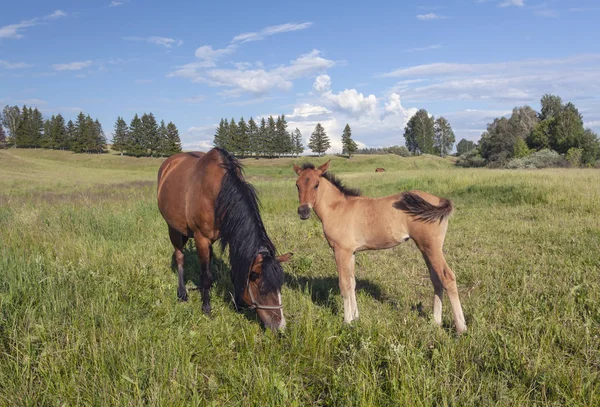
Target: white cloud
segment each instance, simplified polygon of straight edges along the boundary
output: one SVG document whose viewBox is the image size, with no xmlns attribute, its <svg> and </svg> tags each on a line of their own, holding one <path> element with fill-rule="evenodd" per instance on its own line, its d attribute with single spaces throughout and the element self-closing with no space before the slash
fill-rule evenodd
<svg viewBox="0 0 600 407">
<path fill-rule="evenodd" d="M 33 65 L 21 62 L 13 63 L 4 60 L 0 60 L 0 67 L 7 69 L 20 69 L 29 68 L 33 66 Z"/>
<path fill-rule="evenodd" d="M 11 24 L 1 27 L 0 28 L 0 38 L 13 38 L 18 39 L 23 37 L 22 32 L 27 28 L 35 26 L 49 20 L 54 20 L 65 16 L 66 18 L 67 14 L 61 10 L 55 10 L 54 12 L 48 15 L 42 17 L 38 17 L 28 20 L 24 20 L 20 22 L 15 24 Z"/>
<path fill-rule="evenodd" d="M 124 2 L 120 1 L 115 1 L 113 0 L 109 5 L 109 7 L 116 7 L 124 5 Z"/>
<path fill-rule="evenodd" d="M 505 72 L 509 70 L 536 69 L 547 67 L 567 65 L 575 65 L 600 60 L 600 54 L 583 54 L 564 58 L 550 59 L 533 59 L 518 61 L 495 63 L 481 63 L 475 64 L 453 63 L 446 63 L 440 62 L 398 69 L 381 75 L 383 77 L 400 77 L 446 75 L 499 72 Z"/>
<path fill-rule="evenodd" d="M 590 121 L 584 122 L 584 127 L 589 128 L 595 128 L 600 127 L 600 120 L 594 120 Z"/>
<path fill-rule="evenodd" d="M 321 93 L 331 89 L 331 79 L 329 75 L 324 74 L 316 77 L 315 81 L 313 85 L 313 88 L 316 92 Z"/>
<path fill-rule="evenodd" d="M 312 25 L 312 22 L 305 22 L 300 24 L 292 23 L 287 23 L 279 25 L 267 27 L 257 32 L 253 32 L 243 33 L 238 35 L 233 38 L 232 43 L 241 43 L 261 40 L 268 36 L 293 31 L 302 30 L 308 28 Z"/>
<path fill-rule="evenodd" d="M 307 104 L 309 103 L 304 103 L 295 107 L 292 114 L 289 115 L 288 118 L 305 118 L 313 116 L 320 116 L 326 114 L 330 114 L 331 112 L 330 110 L 322 106 Z"/>
<path fill-rule="evenodd" d="M 422 47 L 410 48 L 403 50 L 406 52 L 418 52 L 431 50 L 443 48 L 441 44 L 435 44 L 433 45 Z"/>
<path fill-rule="evenodd" d="M 508 0 L 498 5 L 501 7 L 515 6 L 519 7 L 523 7 L 524 5 L 524 0 Z"/>
<path fill-rule="evenodd" d="M 428 14 L 423 14 L 417 15 L 417 19 L 424 21 L 428 21 L 441 19 L 445 19 L 448 17 L 441 15 L 440 15 L 433 13 L 426 13 Z"/>
<path fill-rule="evenodd" d="M 230 88 L 222 95 L 237 96 L 242 93 L 251 93 L 259 96 L 272 90 L 279 90 L 286 91 L 291 89 L 293 80 L 318 74 L 333 66 L 335 62 L 321 57 L 319 50 L 314 50 L 307 54 L 302 55 L 288 64 L 270 70 L 260 69 L 247 69 L 245 65 L 238 65 L 238 69 L 206 69 L 206 60 L 183 65 L 167 76 L 172 77 L 181 77 L 190 79 L 194 82 L 207 83 L 212 86 Z M 204 48 L 200 54 L 212 56 L 215 50 Z"/>
<path fill-rule="evenodd" d="M 209 45 L 203 45 L 205 46 L 198 47 L 195 52 L 195 56 L 201 61 L 195 64 L 199 67 L 212 67 L 216 66 L 216 61 L 226 55 L 234 53 L 238 46 L 234 45 L 230 45 L 224 48 L 220 49 L 214 49 Z"/>
<path fill-rule="evenodd" d="M 147 42 L 151 44 L 171 49 L 174 46 L 180 47 L 184 41 L 166 37 L 155 36 L 145 37 L 130 36 L 122 38 L 128 41 L 143 42 Z"/>
<path fill-rule="evenodd" d="M 90 60 L 85 60 L 87 61 L 74 62 L 62 64 L 53 64 L 52 67 L 57 71 L 74 71 L 83 69 L 92 65 L 92 61 Z"/>
<path fill-rule="evenodd" d="M 377 99 L 373 94 L 366 96 L 354 89 L 346 89 L 338 94 L 334 94 L 330 91 L 324 93 L 323 97 L 327 100 L 333 103 L 333 105 L 342 110 L 355 115 L 362 115 L 364 114 L 371 115 L 375 113 L 377 104 Z"/>
</svg>

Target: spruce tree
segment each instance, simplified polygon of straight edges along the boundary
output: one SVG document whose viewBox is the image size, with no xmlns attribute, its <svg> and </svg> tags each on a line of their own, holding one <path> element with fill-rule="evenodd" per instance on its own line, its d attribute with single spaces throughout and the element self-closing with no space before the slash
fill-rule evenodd
<svg viewBox="0 0 600 407">
<path fill-rule="evenodd" d="M 278 156 L 282 154 L 291 153 L 292 145 L 289 134 L 287 131 L 287 122 L 284 115 L 282 115 L 277 117 L 275 134 L 274 141 L 275 151 L 277 152 Z"/>
<path fill-rule="evenodd" d="M 317 153 L 319 156 L 325 153 L 328 148 L 330 148 L 330 140 L 326 134 L 325 130 L 320 123 L 317 123 L 313 132 L 310 139 L 308 146 L 312 151 Z"/>
<path fill-rule="evenodd" d="M 105 153 L 107 148 L 106 143 L 106 138 L 102 128 L 101 124 L 97 118 L 94 123 L 94 149 L 93 151 L 99 154 L 101 153 Z"/>
<path fill-rule="evenodd" d="M 115 123 L 113 136 L 112 143 L 112 150 L 120 152 L 121 157 L 126 150 L 127 146 L 128 133 L 129 131 L 127 124 L 123 118 L 119 116 Z"/>
<path fill-rule="evenodd" d="M 87 125 L 86 118 L 83 112 L 80 112 L 76 118 L 75 127 L 75 132 L 74 137 L 71 144 L 71 150 L 77 153 L 84 152 L 86 147 L 85 140 L 87 137 Z"/>
<path fill-rule="evenodd" d="M 292 133 L 293 153 L 297 156 L 303 152 L 304 150 L 302 135 L 299 129 L 297 127 Z"/>
<path fill-rule="evenodd" d="M 256 123 L 251 116 L 248 122 L 248 139 L 250 156 L 253 152 L 258 157 L 259 149 L 259 130 Z"/>
<path fill-rule="evenodd" d="M 160 140 L 160 144 L 158 152 L 158 156 L 161 157 L 170 156 L 167 152 L 168 148 L 168 138 L 167 129 L 164 120 L 161 120 L 161 123 L 158 129 L 159 138 Z"/>
<path fill-rule="evenodd" d="M 126 154 L 136 157 L 144 156 L 146 152 L 145 152 L 143 144 L 143 132 L 142 121 L 136 113 L 130 124 L 129 129 L 127 140 Z"/>
<path fill-rule="evenodd" d="M 269 116 L 267 123 L 266 135 L 265 146 L 266 152 L 269 156 L 273 156 L 277 152 L 276 135 L 276 123 L 273 117 Z"/>
<path fill-rule="evenodd" d="M 66 148 L 74 152 L 73 148 L 74 143 L 75 144 L 76 135 L 77 131 L 76 127 L 72 120 L 70 120 L 67 124 L 65 133 L 66 137 L 66 143 L 65 141 Z"/>
<path fill-rule="evenodd" d="M 236 122 L 234 118 L 232 117 L 230 122 L 228 126 L 228 134 L 225 149 L 230 152 L 234 154 L 237 148 L 238 134 L 238 127 Z"/>
<path fill-rule="evenodd" d="M 143 149 L 145 150 L 145 154 L 150 156 L 154 156 L 159 146 L 160 141 L 158 131 L 158 125 L 154 116 L 151 112 L 148 114 L 144 114 L 141 119 L 142 123 L 142 132 L 143 134 L 142 139 Z"/>
<path fill-rule="evenodd" d="M 176 154 L 182 151 L 181 144 L 180 136 L 179 135 L 178 130 L 174 123 L 169 122 L 166 128 L 166 133 L 167 135 L 164 152 L 167 157 L 171 155 Z"/>
<path fill-rule="evenodd" d="M 20 148 L 25 148 L 30 147 L 29 138 L 30 117 L 29 110 L 26 106 L 23 106 L 19 121 L 17 126 L 15 135 L 14 140 L 15 147 Z"/>
<path fill-rule="evenodd" d="M 42 140 L 44 129 L 44 122 L 43 117 L 40 111 L 36 107 L 32 113 L 30 107 L 31 121 L 32 119 L 31 128 L 31 135 L 30 135 L 32 142 L 32 147 L 38 148 L 41 147 Z"/>
<path fill-rule="evenodd" d="M 261 155 L 265 156 L 267 153 L 267 147 L 268 139 L 267 141 L 268 134 L 266 122 L 266 120 L 263 116 L 261 119 L 258 135 L 258 142 L 257 140 L 258 150 L 257 150 Z"/>
<path fill-rule="evenodd" d="M 213 143 L 215 147 L 225 149 L 227 137 L 228 137 L 227 130 L 228 132 L 227 126 L 227 122 L 225 119 L 221 118 L 219 125 L 216 130 L 215 132 L 214 139 Z"/>
<path fill-rule="evenodd" d="M 342 145 L 343 147 L 342 154 L 348 154 L 348 158 L 351 158 L 358 148 L 357 144 L 354 141 L 351 137 L 351 127 L 347 123 L 343 131 L 342 140 Z"/>
<path fill-rule="evenodd" d="M 65 121 L 62 115 L 59 114 L 51 119 L 51 136 L 52 140 L 53 148 L 63 150 L 68 149 L 68 143 L 65 125 Z"/>
<path fill-rule="evenodd" d="M 46 119 L 45 123 L 44 121 L 43 132 L 40 141 L 40 147 L 46 149 L 52 149 L 53 147 L 52 139 L 51 134 L 51 121 L 50 119 Z M 54 116 L 52 116 L 52 120 L 56 120 Z"/>
<path fill-rule="evenodd" d="M 242 157 L 250 150 L 250 142 L 248 125 L 245 122 L 243 117 L 241 117 L 238 123 L 237 128 L 238 126 L 236 145 L 236 149 Z"/>
</svg>

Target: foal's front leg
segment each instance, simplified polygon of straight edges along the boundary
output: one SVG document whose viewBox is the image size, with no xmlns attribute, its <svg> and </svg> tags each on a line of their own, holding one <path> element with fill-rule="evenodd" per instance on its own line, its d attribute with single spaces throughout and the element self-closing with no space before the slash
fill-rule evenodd
<svg viewBox="0 0 600 407">
<path fill-rule="evenodd" d="M 339 285 L 341 294 L 343 298 L 344 310 L 344 321 L 350 324 L 353 320 L 358 319 L 358 308 L 356 304 L 355 289 L 354 262 L 354 256 L 352 251 L 335 247 L 334 251 L 337 269 L 339 277 Z"/>
</svg>

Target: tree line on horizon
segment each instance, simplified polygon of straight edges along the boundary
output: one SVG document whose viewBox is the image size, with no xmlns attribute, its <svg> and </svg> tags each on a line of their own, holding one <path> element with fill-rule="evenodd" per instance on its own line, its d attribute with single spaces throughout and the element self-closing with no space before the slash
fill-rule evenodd
<svg viewBox="0 0 600 407">
<path fill-rule="evenodd" d="M 157 120 L 152 113 L 144 113 L 141 118 L 136 113 L 128 126 L 125 120 L 119 116 L 115 122 L 112 143 L 112 150 L 119 152 L 123 155 L 138 157 L 167 157 L 182 151 L 180 138 L 178 130 L 174 123 L 170 121 L 166 126 L 164 120 L 158 125 Z"/>
<path fill-rule="evenodd" d="M 424 109 L 420 109 L 409 119 L 404 130 L 404 135 L 406 147 L 410 153 L 414 155 L 427 154 L 438 155 L 442 157 L 449 155 L 452 151 L 455 141 L 455 136 L 451 126 L 448 120 L 442 116 L 436 119 Z"/>
<path fill-rule="evenodd" d="M 23 148 L 39 148 L 71 151 L 77 153 L 107 153 L 107 140 L 101 125 L 98 119 L 93 120 L 89 114 L 79 113 L 75 121 L 70 120 L 66 123 L 64 117 L 60 113 L 45 120 L 39 109 L 25 106 L 21 107 L 6 105 L 0 114 L 0 148 L 8 147 Z M 152 113 L 144 114 L 141 118 L 136 114 L 128 127 L 122 117 L 118 117 L 115 126 L 112 143 L 112 149 L 123 154 L 137 157 L 146 156 L 162 157 L 171 155 L 181 151 L 181 143 L 177 128 L 171 121 L 166 125 L 163 121 L 158 125 Z"/>
<path fill-rule="evenodd" d="M 284 115 L 278 115 L 276 119 L 271 116 L 267 118 L 262 117 L 258 125 L 251 116 L 247 123 L 242 116 L 237 123 L 234 118 L 230 120 L 222 117 L 215 131 L 213 143 L 215 147 L 226 149 L 236 155 L 243 157 L 249 156 L 262 157 L 279 157 L 288 155 L 297 156 L 305 151 L 301 131 L 297 128 L 289 133 L 287 129 L 288 125 Z M 317 123 L 307 146 L 312 151 L 320 156 L 326 152 L 331 146 L 330 139 L 321 123 Z M 342 136 L 343 153 L 350 157 L 356 152 L 358 148 L 352 137 L 350 125 L 346 124 Z"/>
<path fill-rule="evenodd" d="M 19 148 L 38 148 L 62 150 L 68 150 L 78 153 L 102 153 L 106 151 L 106 139 L 101 125 L 98 119 L 94 120 L 90 116 L 80 112 L 75 121 L 69 120 L 66 124 L 64 117 L 60 114 L 54 115 L 49 119 L 44 120 L 42 113 L 37 108 L 27 107 L 25 104 L 22 108 L 6 105 L 0 115 L 0 147 L 13 146 Z M 7 135 L 2 127 L 7 129 Z"/>
</svg>

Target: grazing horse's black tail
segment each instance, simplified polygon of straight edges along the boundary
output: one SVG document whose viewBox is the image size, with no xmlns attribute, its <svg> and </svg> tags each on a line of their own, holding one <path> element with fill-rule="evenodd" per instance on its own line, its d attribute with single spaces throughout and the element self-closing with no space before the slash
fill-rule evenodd
<svg viewBox="0 0 600 407">
<path fill-rule="evenodd" d="M 253 186 L 245 181 L 243 177 L 243 168 L 241 164 L 235 157 L 225 150 L 216 148 L 220 154 L 225 172 L 215 206 L 215 219 L 218 225 L 220 237 L 220 244 L 222 249 L 229 245 L 229 251 L 231 270 L 231 277 L 235 287 L 236 295 L 236 300 L 245 288 L 249 270 L 256 255 L 260 252 L 268 253 L 268 260 L 275 259 L 275 247 L 267 235 L 259 210 L 259 201 L 256 191 Z M 280 289 L 283 283 L 283 273 L 281 267 L 277 268 L 269 267 L 271 262 L 266 259 L 263 268 L 263 277 L 261 281 L 261 289 L 266 292 L 270 292 Z"/>
<path fill-rule="evenodd" d="M 393 204 L 394 208 L 402 210 L 413 216 L 415 216 L 418 220 L 429 223 L 440 220 L 440 222 L 449 217 L 453 211 L 453 206 L 450 200 L 444 198 L 440 198 L 440 205 L 436 206 L 427 201 L 420 196 L 413 192 L 404 192 L 401 199 Z"/>
</svg>

